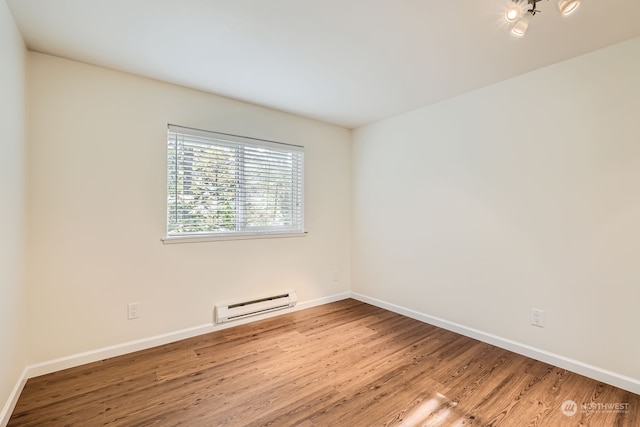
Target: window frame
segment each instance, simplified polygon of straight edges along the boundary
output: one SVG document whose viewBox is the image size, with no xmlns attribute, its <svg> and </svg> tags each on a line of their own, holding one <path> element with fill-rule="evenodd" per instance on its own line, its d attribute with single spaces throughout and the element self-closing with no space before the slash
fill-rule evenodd
<svg viewBox="0 0 640 427">
<path fill-rule="evenodd" d="M 165 199 L 166 204 L 165 217 L 165 233 L 162 239 L 163 243 L 189 243 L 211 241 L 298 237 L 304 237 L 307 233 L 304 227 L 304 147 L 302 146 L 255 138 L 168 124 L 167 129 Z M 211 140 L 212 146 L 220 147 L 227 146 L 238 150 L 239 156 L 238 165 L 240 177 L 236 183 L 236 205 L 234 209 L 234 215 L 243 215 L 243 210 L 247 205 L 238 194 L 246 194 L 248 190 L 246 184 L 247 169 L 244 169 L 244 164 L 247 160 L 246 150 L 266 149 L 275 152 L 298 153 L 299 159 L 292 168 L 292 192 L 297 187 L 299 194 L 294 198 L 296 203 L 292 202 L 292 226 L 267 226 L 261 227 L 253 226 L 249 229 L 238 229 L 237 225 L 239 221 L 234 221 L 237 230 L 175 233 L 170 232 L 170 215 L 177 214 L 178 206 L 177 201 L 173 211 L 170 199 L 170 185 L 172 178 L 177 182 L 178 172 L 178 160 L 176 151 L 176 172 L 172 175 L 170 156 L 172 134 Z M 176 189 L 176 201 L 179 196 Z"/>
</svg>

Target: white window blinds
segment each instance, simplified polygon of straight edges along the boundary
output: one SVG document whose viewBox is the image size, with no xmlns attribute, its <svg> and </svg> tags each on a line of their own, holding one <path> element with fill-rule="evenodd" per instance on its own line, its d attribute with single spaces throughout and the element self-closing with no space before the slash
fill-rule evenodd
<svg viewBox="0 0 640 427">
<path fill-rule="evenodd" d="M 168 190 L 167 237 L 208 235 L 213 236 L 230 235 L 304 233 L 303 214 L 303 169 L 304 155 L 302 147 L 255 139 L 169 125 L 167 153 L 168 175 L 167 186 Z"/>
</svg>

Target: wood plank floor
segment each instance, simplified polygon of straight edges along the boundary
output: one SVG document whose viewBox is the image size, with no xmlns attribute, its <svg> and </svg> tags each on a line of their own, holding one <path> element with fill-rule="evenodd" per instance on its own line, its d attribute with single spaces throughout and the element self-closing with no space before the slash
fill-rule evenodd
<svg viewBox="0 0 640 427">
<path fill-rule="evenodd" d="M 31 379 L 27 383 L 10 420 L 9 426 L 303 426 L 581 426 L 640 426 L 640 396 L 427 324 L 350 299 L 233 328 Z M 563 415 L 562 404 L 568 400 L 575 401 L 577 412 L 572 416 Z"/>
</svg>

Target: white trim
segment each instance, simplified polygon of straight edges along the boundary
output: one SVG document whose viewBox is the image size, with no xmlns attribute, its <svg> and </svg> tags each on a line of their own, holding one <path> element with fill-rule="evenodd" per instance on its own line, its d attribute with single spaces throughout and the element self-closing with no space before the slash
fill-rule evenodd
<svg viewBox="0 0 640 427">
<path fill-rule="evenodd" d="M 439 327 L 489 344 L 556 366 L 637 394 L 640 394 L 640 380 L 601 368 L 573 359 L 488 333 L 400 306 L 360 294 L 352 292 L 351 297 L 357 300 Z"/>
<path fill-rule="evenodd" d="M 206 324 L 173 332 L 89 351 L 27 366 L 26 370 L 26 378 L 30 378 L 110 358 L 154 347 L 240 325 L 297 311 L 349 298 L 351 293 L 347 292 L 320 298 L 299 303 L 294 308 L 259 315 L 229 323 L 217 324 Z"/>
<path fill-rule="evenodd" d="M 28 378 L 27 373 L 27 368 L 25 368 L 21 375 L 18 379 L 7 400 L 0 414 L 0 426 L 6 426 L 8 423 L 19 398 L 22 391 L 26 383 Z"/>
<path fill-rule="evenodd" d="M 194 243 L 219 241 L 242 240 L 279 238 L 300 237 L 305 237 L 309 232 L 282 232 L 280 233 L 240 233 L 218 234 L 187 235 L 181 236 L 167 236 L 161 239 L 164 244 L 171 244 Z"/>
<path fill-rule="evenodd" d="M 18 380 L 0 415 L 0 426 L 6 425 L 28 378 L 34 377 L 133 352 L 232 327 L 345 299 L 352 298 L 387 310 L 485 342 L 543 362 L 551 364 L 640 395 L 640 380 L 626 376 L 572 359 L 475 329 L 357 293 L 353 292 L 346 292 L 299 303 L 293 308 L 277 312 L 268 313 L 228 324 L 207 324 L 169 333 L 94 350 L 27 366 Z"/>
</svg>

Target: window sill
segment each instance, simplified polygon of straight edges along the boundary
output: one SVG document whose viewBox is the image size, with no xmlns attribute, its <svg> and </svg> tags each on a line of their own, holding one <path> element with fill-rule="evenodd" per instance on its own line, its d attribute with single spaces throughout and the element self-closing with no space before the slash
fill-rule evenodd
<svg viewBox="0 0 640 427">
<path fill-rule="evenodd" d="M 222 241 L 241 240 L 266 239 L 300 237 L 305 237 L 309 232 L 297 232 L 295 233 L 263 233 L 224 235 L 202 235 L 180 236 L 167 236 L 161 239 L 164 244 L 173 244 L 196 243 Z"/>
</svg>

